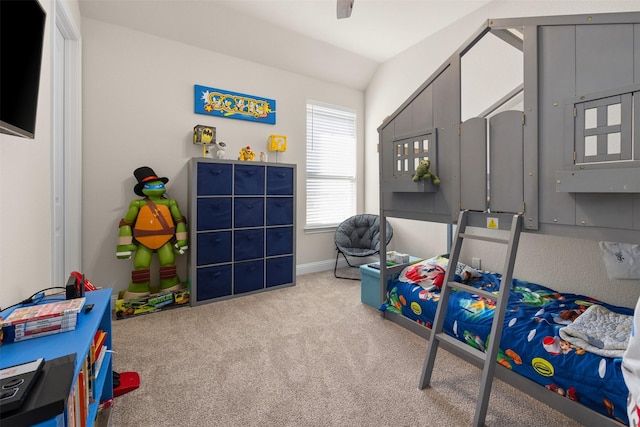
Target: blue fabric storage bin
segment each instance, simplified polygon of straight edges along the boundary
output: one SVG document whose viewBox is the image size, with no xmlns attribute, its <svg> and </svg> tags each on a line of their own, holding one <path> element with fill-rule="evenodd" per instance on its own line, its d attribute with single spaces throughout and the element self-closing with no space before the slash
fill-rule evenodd
<svg viewBox="0 0 640 427">
<path fill-rule="evenodd" d="M 271 166 L 267 168 L 267 195 L 293 195 L 293 169 L 288 167 L 273 167 Z"/>
<path fill-rule="evenodd" d="M 232 164 L 206 163 L 198 163 L 197 176 L 198 187 L 197 185 L 198 196 L 215 195 L 232 195 Z"/>
<path fill-rule="evenodd" d="M 266 204 L 266 225 L 286 225 L 293 224 L 293 197 L 267 197 Z"/>
<path fill-rule="evenodd" d="M 261 229 L 256 229 L 240 230 L 234 231 L 234 261 L 240 261 L 260 258 L 264 258 L 264 229 L 260 228 Z"/>
<path fill-rule="evenodd" d="M 263 195 L 265 191 L 264 187 L 265 185 L 265 181 L 264 166 L 248 165 L 241 165 L 235 165 L 234 174 L 234 195 Z"/>
<path fill-rule="evenodd" d="M 284 255 L 293 253 L 293 226 L 283 227 L 270 228 L 266 230 L 266 256 Z"/>
<path fill-rule="evenodd" d="M 262 226 L 264 225 L 264 197 L 236 197 L 234 200 L 234 227 L 238 228 Z"/>
<path fill-rule="evenodd" d="M 197 225 L 197 230 L 201 231 L 221 229 L 230 229 L 232 225 L 232 207 L 232 202 L 230 197 L 218 197 L 214 198 L 203 198 L 197 200 L 197 214 L 199 219 Z"/>
<path fill-rule="evenodd" d="M 206 233 L 201 233 L 197 240 L 197 266 L 203 265 L 230 262 L 232 261 L 232 237 L 230 231 L 222 231 L 224 232 Z"/>
<path fill-rule="evenodd" d="M 256 291 L 264 288 L 264 260 L 256 260 L 258 261 L 253 261 L 237 263 L 234 264 L 234 294 Z"/>
<path fill-rule="evenodd" d="M 197 288 L 197 293 L 196 297 L 198 301 L 227 296 L 232 294 L 232 275 L 231 264 L 225 264 L 225 265 L 202 268 L 197 270 L 197 279 L 198 283 Z"/>
<path fill-rule="evenodd" d="M 266 260 L 266 287 L 276 286 L 280 285 L 293 283 L 293 256 L 286 256 L 284 257 L 271 258 Z"/>
</svg>

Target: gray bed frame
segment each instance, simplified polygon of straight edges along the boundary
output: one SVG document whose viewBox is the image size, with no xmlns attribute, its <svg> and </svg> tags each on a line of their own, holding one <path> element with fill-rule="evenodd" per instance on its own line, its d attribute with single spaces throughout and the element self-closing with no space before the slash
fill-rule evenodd
<svg viewBox="0 0 640 427">
<path fill-rule="evenodd" d="M 529 232 L 606 241 L 636 243 L 640 241 L 640 13 L 624 13 L 497 19 L 489 19 L 394 112 L 378 127 L 380 148 L 380 214 L 382 220 L 391 217 L 455 224 L 461 210 L 520 214 L 523 218 L 523 232 Z M 510 90 L 476 116 L 463 119 L 463 58 L 484 38 L 493 36 L 522 52 L 522 84 Z M 548 390 L 498 365 L 494 375 L 585 425 L 620 426 L 618 422 Z M 431 170 L 440 177 L 441 184 L 412 180 L 418 162 L 426 157 L 431 161 Z M 428 339 L 430 330 L 400 316 L 386 312 L 384 316 Z M 386 277 L 393 272 L 386 269 L 386 246 L 383 242 L 381 249 L 380 293 L 386 297 Z M 521 97 L 521 108 L 506 108 L 515 97 Z M 447 350 L 474 363 L 454 348 L 443 345 Z M 381 229 L 381 243 L 387 238 Z"/>
</svg>

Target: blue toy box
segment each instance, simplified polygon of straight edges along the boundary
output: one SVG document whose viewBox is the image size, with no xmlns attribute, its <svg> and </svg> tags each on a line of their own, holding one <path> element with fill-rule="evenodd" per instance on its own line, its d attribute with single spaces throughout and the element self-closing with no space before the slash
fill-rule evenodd
<svg viewBox="0 0 640 427">
<path fill-rule="evenodd" d="M 361 282 L 361 302 L 377 309 L 381 306 L 382 302 L 380 292 L 380 283 L 379 285 L 380 275 L 379 262 L 363 265 L 360 266 Z M 402 264 L 400 265 L 392 265 L 387 267 L 387 284 L 396 279 L 400 273 L 408 264 Z M 410 265 L 423 259 L 414 257 L 410 257 Z"/>
</svg>

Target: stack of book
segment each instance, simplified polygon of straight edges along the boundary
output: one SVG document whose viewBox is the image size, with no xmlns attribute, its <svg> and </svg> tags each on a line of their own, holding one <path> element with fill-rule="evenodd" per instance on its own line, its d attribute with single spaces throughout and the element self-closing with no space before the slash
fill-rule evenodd
<svg viewBox="0 0 640 427">
<path fill-rule="evenodd" d="M 90 383 L 91 397 L 96 398 L 95 382 L 100 372 L 104 360 L 105 354 L 108 352 L 106 339 L 108 333 L 98 328 L 91 345 L 88 357 L 89 361 L 90 379 L 91 379 Z"/>
<path fill-rule="evenodd" d="M 90 406 L 95 403 L 100 399 L 101 393 L 96 383 L 103 364 L 104 359 L 107 352 L 107 332 L 99 328 L 94 336 L 87 356 L 82 363 L 81 369 L 71 390 L 67 402 L 67 413 L 66 418 L 67 422 L 66 427 L 88 427 L 87 422 L 87 418 L 90 411 Z"/>
<path fill-rule="evenodd" d="M 38 337 L 74 330 L 76 326 L 78 313 L 81 311 L 86 301 L 85 297 L 73 299 L 57 301 L 31 306 L 17 308 L 4 319 L 2 319 L 2 337 L 1 342 L 6 343 L 16 342 Z"/>
</svg>

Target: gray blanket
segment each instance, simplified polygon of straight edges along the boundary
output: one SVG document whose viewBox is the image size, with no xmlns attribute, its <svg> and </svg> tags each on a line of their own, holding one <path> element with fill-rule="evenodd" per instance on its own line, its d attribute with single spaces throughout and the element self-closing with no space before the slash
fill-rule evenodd
<svg viewBox="0 0 640 427">
<path fill-rule="evenodd" d="M 592 353 L 608 357 L 622 357 L 628 343 L 633 320 L 633 316 L 625 315 L 613 312 L 602 306 L 598 305 L 592 305 L 582 314 L 570 324 L 559 330 L 560 337 L 565 340 Z"/>
</svg>

